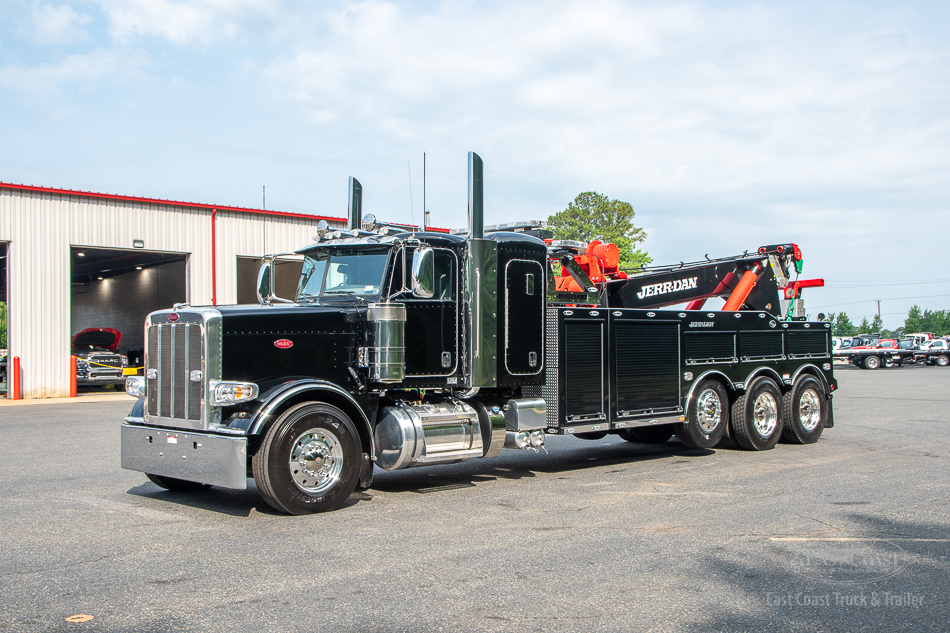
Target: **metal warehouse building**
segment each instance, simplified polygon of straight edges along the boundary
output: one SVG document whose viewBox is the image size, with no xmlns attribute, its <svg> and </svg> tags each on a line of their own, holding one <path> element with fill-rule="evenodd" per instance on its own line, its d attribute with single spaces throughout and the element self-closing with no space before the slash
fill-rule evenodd
<svg viewBox="0 0 950 633">
<path fill-rule="evenodd" d="M 20 357 L 22 398 L 66 397 L 70 390 L 70 352 L 72 335 L 88 327 L 114 327 L 124 334 L 118 351 L 129 356 L 131 365 L 141 358 L 144 343 L 143 322 L 149 312 L 181 302 L 203 305 L 256 302 L 256 275 L 262 254 L 292 251 L 311 242 L 318 221 L 325 220 L 333 227 L 345 227 L 345 218 L 307 215 L 0 183 L 0 300 L 8 303 L 8 358 Z M 294 287 L 293 263 L 286 264 L 288 273 L 277 280 Z"/>
</svg>

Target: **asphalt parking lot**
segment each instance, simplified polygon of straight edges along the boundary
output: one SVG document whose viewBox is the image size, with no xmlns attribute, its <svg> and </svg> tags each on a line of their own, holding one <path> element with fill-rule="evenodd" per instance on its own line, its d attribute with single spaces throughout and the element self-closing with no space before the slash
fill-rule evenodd
<svg viewBox="0 0 950 633">
<path fill-rule="evenodd" d="M 910 367 L 866 371 L 845 367 L 837 371 L 836 424 L 813 446 L 781 445 L 769 452 L 687 450 L 674 439 L 661 447 L 634 445 L 613 437 L 596 442 L 549 437 L 548 454 L 504 452 L 500 457 L 448 466 L 377 474 L 375 486 L 335 513 L 303 517 L 277 515 L 267 507 L 252 484 L 246 492 L 217 489 L 190 495 L 162 491 L 137 473 L 119 469 L 119 424 L 132 405 L 130 398 L 0 407 L 0 553 L 0 630 L 9 631 L 666 631 L 946 631 L 950 620 L 950 468 L 950 368 Z M 77 614 L 94 617 L 84 623 L 65 620 Z"/>
</svg>

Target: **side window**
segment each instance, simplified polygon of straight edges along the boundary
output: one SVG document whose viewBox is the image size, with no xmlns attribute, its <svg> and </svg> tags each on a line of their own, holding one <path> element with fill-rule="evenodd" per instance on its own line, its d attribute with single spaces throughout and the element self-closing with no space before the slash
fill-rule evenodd
<svg viewBox="0 0 950 633">
<path fill-rule="evenodd" d="M 392 274 L 390 278 L 390 283 L 388 293 L 391 295 L 398 293 L 401 289 L 405 282 L 404 278 L 403 265 L 404 249 L 398 249 L 394 251 L 393 256 Z"/>
<path fill-rule="evenodd" d="M 451 251 L 443 249 L 434 249 L 435 255 L 434 261 L 435 279 L 434 294 L 430 300 L 452 301 L 456 299 L 456 271 L 457 267 L 455 254 Z M 397 280 L 404 275 L 404 284 L 406 288 L 411 288 L 412 284 L 411 273 L 411 265 L 414 248 L 405 248 L 405 267 L 401 257 L 397 257 L 394 269 L 393 279 Z M 393 292 L 398 292 L 398 280 L 393 283 Z M 411 293 L 407 292 L 406 299 L 414 299 Z"/>
<path fill-rule="evenodd" d="M 455 277 L 455 255 L 449 251 L 437 250 L 435 254 L 435 290 L 433 298 L 440 300 L 455 300 L 455 292 L 456 288 Z"/>
</svg>

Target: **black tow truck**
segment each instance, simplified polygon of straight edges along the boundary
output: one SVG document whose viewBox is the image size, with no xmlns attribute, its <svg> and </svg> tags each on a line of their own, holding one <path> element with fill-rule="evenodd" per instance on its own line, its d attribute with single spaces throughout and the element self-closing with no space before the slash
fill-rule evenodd
<svg viewBox="0 0 950 633">
<path fill-rule="evenodd" d="M 504 450 L 538 450 L 552 433 L 595 441 L 612 433 L 632 442 L 665 442 L 675 435 L 687 447 L 711 448 L 727 440 L 749 450 L 768 450 L 781 438 L 797 443 L 814 443 L 833 422 L 832 394 L 835 389 L 828 324 L 788 318 L 780 291 L 787 297 L 790 271 L 801 266 L 801 252 L 792 244 L 768 246 L 740 256 L 653 269 L 629 277 L 619 270 L 616 245 L 554 241 L 541 222 L 485 228 L 482 221 L 482 161 L 469 154 L 469 227 L 455 235 L 394 229 L 362 215 L 360 184 L 351 178 L 348 230 L 319 229 L 315 243 L 296 252 L 304 261 L 295 297 L 275 297 L 273 256 L 265 260 L 258 279 L 259 305 L 205 306 L 178 305 L 147 317 L 145 376 L 128 378 L 127 391 L 139 399 L 121 429 L 121 466 L 145 473 L 156 485 L 175 490 L 199 490 L 212 485 L 243 489 L 251 476 L 266 501 L 279 511 L 300 515 L 339 508 L 354 489 L 371 487 L 374 467 L 389 470 L 489 458 Z M 727 300 L 723 310 L 702 309 L 711 296 Z"/>
</svg>

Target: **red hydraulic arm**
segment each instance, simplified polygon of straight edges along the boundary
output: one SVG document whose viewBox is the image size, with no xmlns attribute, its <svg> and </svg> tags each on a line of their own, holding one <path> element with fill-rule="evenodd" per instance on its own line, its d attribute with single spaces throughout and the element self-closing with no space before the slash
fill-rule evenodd
<svg viewBox="0 0 950 633">
<path fill-rule="evenodd" d="M 744 272 L 738 284 L 730 295 L 721 311 L 732 312 L 741 308 L 756 284 L 758 278 L 757 274 L 761 267 L 756 266 L 754 270 L 749 270 Z"/>
</svg>

